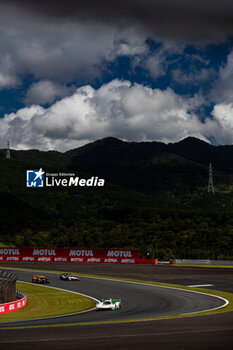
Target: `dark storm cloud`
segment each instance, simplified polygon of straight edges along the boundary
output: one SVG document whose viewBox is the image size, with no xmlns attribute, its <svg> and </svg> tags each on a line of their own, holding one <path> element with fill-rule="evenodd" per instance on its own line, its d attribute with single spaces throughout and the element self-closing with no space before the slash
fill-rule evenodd
<svg viewBox="0 0 233 350">
<path fill-rule="evenodd" d="M 140 25 L 147 29 L 151 35 L 173 38 L 196 40 L 220 40 L 233 35 L 233 0 L 166 0 L 120 0 L 116 1 L 104 0 L 68 0 L 64 1 L 50 0 L 0 0 L 0 2 L 14 5 L 23 8 L 28 11 L 55 18 L 66 18 L 87 20 L 91 20 L 108 23 L 113 25 L 121 23 L 133 25 Z"/>
</svg>

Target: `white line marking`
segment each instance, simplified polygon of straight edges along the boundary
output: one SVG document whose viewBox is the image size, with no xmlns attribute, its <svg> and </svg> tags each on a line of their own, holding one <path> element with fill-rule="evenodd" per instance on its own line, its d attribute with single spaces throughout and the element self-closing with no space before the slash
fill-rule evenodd
<svg viewBox="0 0 233 350">
<path fill-rule="evenodd" d="M 187 287 L 206 287 L 213 286 L 213 284 L 202 284 L 198 285 L 190 285 Z"/>
</svg>

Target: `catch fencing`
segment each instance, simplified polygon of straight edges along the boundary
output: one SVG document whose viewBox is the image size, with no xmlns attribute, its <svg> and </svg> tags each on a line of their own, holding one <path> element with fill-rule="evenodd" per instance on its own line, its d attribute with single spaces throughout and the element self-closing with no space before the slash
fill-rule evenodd
<svg viewBox="0 0 233 350">
<path fill-rule="evenodd" d="M 16 292 L 16 286 L 17 276 L 16 274 L 2 271 L 0 271 L 0 303 L 7 303 L 16 300 L 17 297 Z"/>
</svg>

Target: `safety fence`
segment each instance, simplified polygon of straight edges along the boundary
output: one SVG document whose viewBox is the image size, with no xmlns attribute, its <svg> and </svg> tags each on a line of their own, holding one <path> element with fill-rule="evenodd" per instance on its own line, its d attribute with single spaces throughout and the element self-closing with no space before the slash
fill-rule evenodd
<svg viewBox="0 0 233 350">
<path fill-rule="evenodd" d="M 17 297 L 16 294 L 16 284 L 17 276 L 16 274 L 2 271 L 0 271 L 0 302 L 5 303 L 13 301 L 15 301 Z"/>
</svg>

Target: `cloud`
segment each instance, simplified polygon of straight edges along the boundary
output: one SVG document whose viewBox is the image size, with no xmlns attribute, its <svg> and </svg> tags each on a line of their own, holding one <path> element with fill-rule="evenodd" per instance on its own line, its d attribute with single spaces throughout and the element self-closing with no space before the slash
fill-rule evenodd
<svg viewBox="0 0 233 350">
<path fill-rule="evenodd" d="M 185 72 L 180 69 L 173 69 L 172 74 L 173 80 L 182 85 L 198 85 L 202 83 L 205 83 L 211 80 L 214 80 L 217 74 L 215 70 L 212 68 L 203 68 L 199 70 L 195 68 L 194 67 L 191 71 L 187 72 Z"/>
<path fill-rule="evenodd" d="M 156 79 L 167 74 L 167 70 L 169 65 L 180 59 L 184 55 L 184 51 L 185 45 L 178 43 L 175 44 L 169 40 L 165 42 L 153 42 L 158 46 L 155 50 L 148 47 L 141 55 L 135 55 L 131 60 L 131 65 L 133 70 L 135 71 L 135 68 L 140 67 L 149 72 L 150 76 Z"/>
<path fill-rule="evenodd" d="M 68 1 L 46 0 L 35 1 L 27 0 L 6 0 L 1 3 L 10 3 L 19 8 L 22 8 L 24 12 L 36 13 L 44 18 L 53 18 L 61 20 L 65 18 L 73 19 L 71 21 L 79 21 L 83 19 L 90 22 L 93 21 L 100 23 L 106 23 L 109 27 L 116 23 L 144 27 L 148 33 L 165 38 L 172 38 L 193 41 L 223 40 L 232 35 L 233 31 L 233 5 L 232 1 L 226 0 L 197 0 L 193 1 L 181 0 L 143 0 L 145 1 L 137 0 L 121 0 L 115 1 L 103 0 L 99 1 L 93 0 L 66 0 Z"/>
<path fill-rule="evenodd" d="M 100 77 L 105 67 L 106 62 L 112 61 L 120 55 L 131 55 L 140 54 L 146 52 L 147 48 L 144 31 L 127 25 L 118 27 L 114 24 L 110 26 L 105 23 L 97 23 L 95 20 L 90 23 L 84 19 L 77 21 L 73 21 L 69 17 L 59 19 L 41 17 L 40 12 L 34 11 L 32 14 L 16 4 L 13 6 L 7 2 L 4 6 L 0 1 L 0 49 L 1 53 L 0 64 L 0 88 L 17 86 L 22 78 L 29 75 L 33 76 L 37 80 L 56 80 L 60 83 L 64 83 L 77 81 L 81 84 L 93 79 Z"/>
<path fill-rule="evenodd" d="M 201 0 L 192 1 L 182 0 L 134 0 L 120 0 L 116 2 L 89 0 L 81 1 L 46 1 L 0 0 L 0 89 L 17 87 L 25 77 L 34 80 L 26 94 L 24 101 L 28 106 L 14 113 L 5 115 L 0 121 L 0 133 L 2 138 L 9 139 L 14 147 L 65 150 L 105 136 L 113 136 L 130 141 L 157 140 L 168 142 L 177 141 L 187 136 L 195 136 L 206 140 L 210 138 L 222 143 L 231 139 L 229 131 L 220 116 L 221 108 L 229 122 L 233 92 L 232 84 L 233 74 L 233 52 L 228 55 L 227 62 L 220 69 L 218 78 L 211 93 L 211 98 L 216 104 L 211 118 L 206 117 L 205 122 L 200 122 L 196 110 L 206 102 L 200 93 L 192 97 L 177 95 L 172 89 L 160 90 L 124 81 L 115 80 L 96 89 L 90 86 L 90 82 L 101 81 L 110 63 L 120 56 L 129 56 L 132 70 L 139 67 L 147 71 L 154 80 L 164 75 L 169 79 L 171 70 L 176 59 L 177 66 L 172 72 L 172 78 L 180 84 L 200 85 L 215 78 L 215 71 L 209 67 L 209 62 L 200 56 L 188 53 L 186 43 L 199 45 L 197 51 L 206 44 L 223 42 L 228 36 L 233 34 L 233 3 L 229 1 Z M 83 87 L 76 90 L 66 87 L 72 84 Z M 45 108 L 44 104 L 52 104 L 50 108 Z M 182 66 L 187 68 L 185 73 Z"/>
<path fill-rule="evenodd" d="M 47 80 L 41 80 L 41 81 L 31 84 L 26 94 L 25 101 L 26 105 L 33 104 L 44 104 L 51 103 L 55 101 L 55 99 L 63 97 L 69 95 L 74 88 L 73 87 L 69 88 L 61 84 Z"/>
<path fill-rule="evenodd" d="M 205 2 L 198 0 L 187 5 L 185 0 L 169 0 L 143 1 L 135 0 L 133 7 L 130 0 L 114 2 L 88 0 L 63 2 L 59 1 L 0 1 L 0 49 L 1 53 L 0 64 L 0 89 L 17 87 L 25 76 L 32 76 L 34 80 L 51 81 L 57 84 L 64 84 L 77 81 L 79 85 L 88 83 L 96 78 L 100 79 L 108 64 L 120 56 L 127 56 L 131 57 L 132 68 L 139 66 L 149 71 L 153 79 L 166 74 L 168 65 L 167 56 L 174 54 L 183 54 L 184 43 L 207 43 L 225 40 L 229 33 L 233 35 L 233 26 L 230 21 L 232 8 L 231 3 L 225 6 L 225 0 L 220 5 L 214 1 Z M 44 103 L 36 99 L 34 92 L 36 87 L 32 85 L 25 100 L 29 103 Z M 151 52 L 148 43 L 147 38 L 153 39 L 162 46 L 158 49 Z M 198 76 L 206 74 L 208 70 L 202 70 Z M 176 79 L 181 80 L 176 71 Z M 47 101 L 52 101 L 51 95 Z"/>
<path fill-rule="evenodd" d="M 24 149 L 37 148 L 45 150 L 52 149 L 63 151 L 103 137 L 111 136 L 130 141 L 150 141 L 155 140 L 165 142 L 174 142 L 189 136 L 195 136 L 206 141 L 216 130 L 218 123 L 208 118 L 203 124 L 195 113 L 195 109 L 198 103 L 198 98 L 186 99 L 176 94 L 169 88 L 165 90 L 154 89 L 138 84 L 132 84 L 128 81 L 114 80 L 96 90 L 88 85 L 82 87 L 76 90 L 74 94 L 58 101 L 48 108 L 44 108 L 38 105 L 23 108 L 16 113 L 6 114 L 4 118 L 0 120 L 3 140 L 9 139 L 13 148 Z"/>
<path fill-rule="evenodd" d="M 20 82 L 18 78 L 14 68 L 14 64 L 12 59 L 10 55 L 6 52 L 6 53 L 1 54 L 0 61 L 0 90 L 8 88 L 14 87 L 20 84 Z"/>
<path fill-rule="evenodd" d="M 233 102 L 233 51 L 231 51 L 231 53 L 227 56 L 227 60 L 225 64 L 221 66 L 219 72 L 219 76 L 214 85 L 210 93 L 210 98 L 213 102 L 222 104 L 223 102 L 226 104 Z"/>
<path fill-rule="evenodd" d="M 215 136 L 216 141 L 220 144 L 233 144 L 233 103 L 222 103 L 214 106 L 212 113 L 213 116 L 215 121 L 217 121 L 218 125 L 219 125 L 218 130 Z"/>
<path fill-rule="evenodd" d="M 161 76 L 166 74 L 167 66 L 167 62 L 165 57 L 166 56 L 160 53 L 155 53 L 157 54 L 154 54 L 145 59 L 142 65 L 146 70 L 148 70 L 153 78 L 157 78 Z"/>
</svg>

